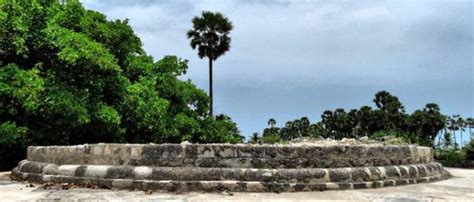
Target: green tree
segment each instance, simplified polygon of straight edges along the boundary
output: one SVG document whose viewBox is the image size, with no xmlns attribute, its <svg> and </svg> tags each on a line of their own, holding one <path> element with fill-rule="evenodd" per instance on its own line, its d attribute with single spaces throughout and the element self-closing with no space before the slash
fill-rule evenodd
<svg viewBox="0 0 474 202">
<path fill-rule="evenodd" d="M 335 138 L 334 135 L 336 127 L 334 115 L 333 111 L 327 110 L 326 111 L 325 110 L 321 116 L 321 122 L 328 131 L 330 137 L 334 139 Z"/>
<path fill-rule="evenodd" d="M 140 40 L 134 33 L 127 20 L 108 21 L 103 14 L 85 9 L 77 0 L 70 0 L 63 4 L 58 1 L 42 1 L 38 0 L 26 1 L 0 0 L 0 148 L 17 148 L 10 150 L 0 150 L 0 167 L 11 167 L 22 158 L 27 145 L 60 145 L 103 142 L 160 143 L 167 142 L 174 143 L 187 140 L 194 142 L 242 142 L 242 137 L 236 125 L 228 116 L 222 115 L 209 117 L 209 98 L 203 90 L 199 89 L 189 80 L 184 81 L 177 78 L 187 72 L 187 61 L 174 56 L 167 56 L 157 61 L 145 53 Z M 6 151 L 20 155 L 7 158 Z"/>
<path fill-rule="evenodd" d="M 453 146 L 453 137 L 451 133 L 447 132 L 448 133 L 444 133 L 443 141 L 443 145 L 445 149 L 448 149 L 452 144 Z"/>
<path fill-rule="evenodd" d="M 276 123 L 276 120 L 272 118 L 271 118 L 267 121 L 269 122 L 267 122 L 270 127 L 271 128 L 275 127 Z"/>
<path fill-rule="evenodd" d="M 269 144 L 273 144 L 281 142 L 282 139 L 281 138 L 278 134 L 270 134 L 265 136 L 264 137 L 263 135 L 261 139 L 263 143 Z"/>
<path fill-rule="evenodd" d="M 6 170 L 11 168 L 11 164 L 17 163 L 18 160 L 24 157 L 26 151 L 25 147 L 26 143 L 26 134 L 29 130 L 25 127 L 21 127 L 17 126 L 14 122 L 5 122 L 0 124 L 0 170 Z"/>
<path fill-rule="evenodd" d="M 294 123 L 291 121 L 287 121 L 284 126 L 284 127 L 281 128 L 279 135 L 281 139 L 286 140 L 290 140 L 296 137 L 297 137 L 297 131 L 295 130 Z"/>
<path fill-rule="evenodd" d="M 457 144 L 458 146 L 456 139 L 456 131 L 460 129 L 459 128 L 457 121 L 456 121 L 459 116 L 460 115 L 453 115 L 452 117 L 448 117 L 448 129 L 452 131 L 453 138 L 454 142 L 455 149 L 457 149 Z"/>
<path fill-rule="evenodd" d="M 267 121 L 268 127 L 263 130 L 262 137 L 264 136 L 271 135 L 279 135 L 280 131 L 280 129 L 279 127 L 275 127 L 276 123 L 276 120 L 272 118 L 271 118 Z"/>
<path fill-rule="evenodd" d="M 474 141 L 471 140 L 467 146 L 465 147 L 466 155 L 466 160 L 471 161 L 473 161 L 474 159 Z"/>
<path fill-rule="evenodd" d="M 417 110 L 407 119 L 408 125 L 408 132 L 412 135 L 419 136 L 420 144 L 434 146 L 434 141 L 438 132 L 442 130 L 445 126 L 445 117 L 440 113 L 440 109 L 437 105 L 433 103 L 429 103 L 421 110 Z"/>
<path fill-rule="evenodd" d="M 207 117 L 204 121 L 197 135 L 192 138 L 192 142 L 207 143 L 217 143 L 221 142 L 236 143 L 243 142 L 244 137 L 240 135 L 240 132 L 237 127 L 236 123 L 234 123 L 228 115 L 221 114 L 214 117 Z"/>
<path fill-rule="evenodd" d="M 255 132 L 254 132 L 251 137 L 250 141 L 248 142 L 251 144 L 258 144 L 262 141 L 260 141 L 260 137 L 259 133 Z"/>
<path fill-rule="evenodd" d="M 464 144 L 463 139 L 463 131 L 465 131 L 466 123 L 464 119 L 460 116 L 459 115 L 455 121 L 459 128 L 460 134 L 460 145 L 462 148 Z"/>
<path fill-rule="evenodd" d="M 393 112 L 397 112 L 401 113 L 404 112 L 404 107 L 401 103 L 396 96 L 391 95 L 389 92 L 385 91 L 380 91 L 375 94 L 375 98 L 373 100 L 377 107 L 378 108 L 384 111 Z"/>
<path fill-rule="evenodd" d="M 310 125 L 310 137 L 316 138 L 317 137 L 328 138 L 330 135 L 329 131 L 327 130 L 322 122 L 318 122 Z"/>
<path fill-rule="evenodd" d="M 299 131 L 301 131 L 300 133 L 302 137 L 306 137 L 310 136 L 311 129 L 310 128 L 310 124 L 311 124 L 309 119 L 307 117 L 303 117 L 297 122 L 299 123 L 298 126 Z"/>
<path fill-rule="evenodd" d="M 397 130 L 403 127 L 405 118 L 404 115 L 405 111 L 403 105 L 396 96 L 391 95 L 388 91 L 380 91 L 375 94 L 374 102 L 379 110 L 378 114 L 380 119 L 383 123 L 383 130 Z"/>
<path fill-rule="evenodd" d="M 350 137 L 351 137 L 355 138 L 360 136 L 360 124 L 358 124 L 357 111 L 359 110 L 355 109 L 351 109 L 347 114 L 348 118 L 348 124 L 351 129 L 351 132 Z"/>
<path fill-rule="evenodd" d="M 300 137 L 307 137 L 311 136 L 312 131 L 311 124 L 308 118 L 306 117 L 302 117 L 302 118 L 291 121 L 286 122 L 284 127 L 280 129 L 278 128 L 273 128 L 273 130 L 271 130 L 272 128 L 265 129 L 264 132 L 269 131 L 273 131 L 271 132 L 267 132 L 267 134 L 276 134 L 283 140 L 287 141 Z M 263 135 L 266 136 L 266 134 Z"/>
<path fill-rule="evenodd" d="M 375 124 L 374 122 L 376 121 L 373 116 L 372 109 L 371 107 L 367 106 L 362 106 L 356 113 L 357 124 L 360 132 L 361 134 L 358 135 L 364 136 L 368 136 L 374 132 L 375 132 L 374 128 Z"/>
<path fill-rule="evenodd" d="M 286 122 L 285 126 L 279 132 L 281 139 L 286 140 L 291 140 L 292 138 L 306 136 L 316 137 L 321 136 L 335 139 L 350 138 L 356 138 L 364 135 L 373 138 L 387 136 L 395 136 L 401 140 L 407 142 L 415 143 L 426 146 L 434 146 L 436 137 L 442 138 L 440 133 L 447 127 L 454 132 L 458 129 L 458 121 L 448 120 L 453 123 L 446 127 L 447 123 L 446 116 L 442 115 L 437 104 L 433 103 L 428 103 L 423 109 L 417 110 L 410 115 L 405 112 L 403 105 L 397 98 L 386 91 L 380 91 L 375 95 L 374 102 L 377 108 L 373 109 L 368 106 L 363 106 L 359 109 L 352 109 L 347 112 L 343 108 L 338 108 L 333 111 L 329 110 L 324 111 L 319 122 L 311 124 L 306 117 Z M 266 128 L 263 134 L 272 134 L 270 128 Z M 456 115 L 455 120 L 460 119 Z M 442 141 L 439 138 L 438 144 Z M 469 124 L 464 124 L 466 128 Z"/>
<path fill-rule="evenodd" d="M 340 139 L 344 138 L 355 137 L 353 133 L 354 129 L 356 126 L 356 124 L 353 116 L 355 116 L 356 112 L 352 111 L 349 116 L 349 114 L 344 109 L 340 108 L 338 108 L 333 112 L 329 110 L 325 111 L 322 116 L 322 121 L 321 121 L 330 132 L 331 132 L 334 139 Z"/>
<path fill-rule="evenodd" d="M 470 143 L 472 143 L 472 139 L 473 135 L 471 129 L 474 128 L 474 119 L 470 117 L 466 119 L 466 125 L 468 129 L 469 133 L 470 141 Z"/>
<path fill-rule="evenodd" d="M 187 37 L 191 40 L 190 44 L 192 48 L 198 50 L 198 56 L 201 58 L 207 57 L 209 61 L 209 86 L 210 108 L 210 115 L 213 116 L 213 84 L 212 86 L 213 76 L 212 65 L 215 60 L 226 53 L 230 49 L 230 45 L 231 39 L 229 36 L 230 31 L 234 28 L 232 24 L 223 14 L 219 13 L 215 13 L 207 11 L 203 11 L 201 17 L 196 16 L 192 20 L 193 28 L 187 32 Z"/>
</svg>

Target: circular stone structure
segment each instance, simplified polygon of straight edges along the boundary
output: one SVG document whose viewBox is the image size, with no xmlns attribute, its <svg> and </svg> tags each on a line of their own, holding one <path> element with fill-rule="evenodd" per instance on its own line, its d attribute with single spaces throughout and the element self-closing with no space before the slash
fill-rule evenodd
<svg viewBox="0 0 474 202">
<path fill-rule="evenodd" d="M 295 145 L 193 144 L 94 144 L 90 145 L 66 146 L 28 146 L 27 159 L 20 162 L 12 172 L 12 178 L 38 182 L 71 183 L 87 186 L 92 185 L 107 188 L 176 191 L 180 192 L 193 191 L 206 191 L 279 192 L 336 190 L 384 187 L 435 181 L 448 178 L 449 174 L 439 163 L 433 162 L 432 148 L 413 145 Z"/>
</svg>

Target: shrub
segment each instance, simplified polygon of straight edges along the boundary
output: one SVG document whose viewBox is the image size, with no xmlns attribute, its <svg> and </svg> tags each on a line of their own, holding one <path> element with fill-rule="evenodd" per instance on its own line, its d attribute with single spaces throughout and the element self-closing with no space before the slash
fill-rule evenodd
<svg viewBox="0 0 474 202">
<path fill-rule="evenodd" d="M 18 163 L 18 159 L 23 158 L 26 152 L 26 142 L 25 135 L 28 129 L 24 127 L 19 127 L 14 123 L 10 122 L 6 122 L 0 125 L 0 170 L 10 169 L 11 165 Z"/>
<path fill-rule="evenodd" d="M 263 143 L 270 144 L 272 144 L 279 143 L 281 140 L 280 136 L 277 134 L 268 134 L 262 137 L 262 139 Z"/>
<path fill-rule="evenodd" d="M 442 153 L 441 157 L 442 161 L 442 162 L 444 166 L 453 167 L 463 167 L 464 165 L 465 160 L 465 156 L 463 152 L 462 151 L 454 150 L 449 150 Z"/>
<path fill-rule="evenodd" d="M 435 150 L 435 158 L 439 160 L 442 164 L 446 166 L 457 167 L 471 167 L 472 169 L 474 158 L 474 140 L 467 145 L 460 150 L 455 148 L 449 149 L 439 149 L 439 148 Z"/>
<path fill-rule="evenodd" d="M 466 144 L 465 150 L 466 156 L 466 160 L 473 161 L 474 161 L 474 140 L 471 140 L 469 144 L 467 146 Z"/>
<path fill-rule="evenodd" d="M 384 130 L 382 131 L 378 131 L 369 136 L 370 139 L 381 140 L 388 142 L 386 143 L 395 144 L 416 144 L 424 146 L 431 146 L 431 143 L 432 144 L 430 139 L 424 138 L 418 134 L 400 131 L 390 130 L 386 131 Z"/>
<path fill-rule="evenodd" d="M 386 143 L 389 144 L 405 144 L 409 143 L 403 138 L 399 137 L 393 137 L 393 136 L 387 140 Z"/>
</svg>

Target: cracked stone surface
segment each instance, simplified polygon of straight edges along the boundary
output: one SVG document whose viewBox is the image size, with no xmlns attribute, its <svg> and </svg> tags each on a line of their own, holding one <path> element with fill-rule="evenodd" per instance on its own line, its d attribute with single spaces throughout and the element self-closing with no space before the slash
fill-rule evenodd
<svg viewBox="0 0 474 202">
<path fill-rule="evenodd" d="M 474 170 L 468 169 L 446 168 L 454 176 L 447 180 L 437 182 L 384 188 L 340 191 L 310 192 L 286 193 L 207 193 L 201 193 L 195 192 L 179 194 L 162 192 L 154 192 L 149 195 L 142 191 L 115 190 L 99 189 L 71 188 L 66 190 L 62 189 L 47 189 L 39 188 L 40 184 L 33 184 L 34 187 L 27 187 L 31 183 L 11 181 L 8 176 L 9 172 L 0 173 L 0 201 L 16 201 L 20 200 L 33 201 L 88 201 L 92 200 L 97 201 L 128 201 L 132 200 L 149 201 L 305 201 L 328 200 L 393 201 L 444 201 L 448 200 L 453 201 L 474 201 Z"/>
</svg>

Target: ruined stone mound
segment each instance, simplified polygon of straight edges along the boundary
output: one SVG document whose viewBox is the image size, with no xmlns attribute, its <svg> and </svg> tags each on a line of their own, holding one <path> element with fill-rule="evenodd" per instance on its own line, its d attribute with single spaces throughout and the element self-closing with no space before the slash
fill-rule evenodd
<svg viewBox="0 0 474 202">
<path fill-rule="evenodd" d="M 412 145 L 262 145 L 198 144 L 163 144 L 159 145 L 149 144 L 145 145 L 131 144 L 96 144 L 92 145 L 66 146 L 33 146 L 28 148 L 28 156 L 11 172 L 14 178 L 39 182 L 72 183 L 82 185 L 96 185 L 102 187 L 126 189 L 181 191 L 238 191 L 251 192 L 316 191 L 344 189 L 374 188 L 434 181 L 447 178 L 449 175 L 440 164 L 433 161 L 431 148 Z"/>
</svg>

